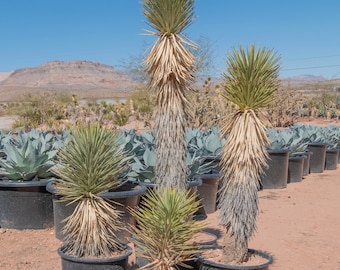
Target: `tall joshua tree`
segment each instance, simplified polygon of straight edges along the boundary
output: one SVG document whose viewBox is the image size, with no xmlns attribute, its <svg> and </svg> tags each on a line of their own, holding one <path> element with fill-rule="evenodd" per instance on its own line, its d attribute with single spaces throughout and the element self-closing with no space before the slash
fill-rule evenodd
<svg viewBox="0 0 340 270">
<path fill-rule="evenodd" d="M 226 230 L 226 235 L 223 249 L 224 251 L 224 263 L 237 263 L 245 260 L 248 253 L 248 242 L 256 229 L 256 220 L 258 212 L 258 194 L 260 178 L 264 168 L 267 164 L 268 155 L 265 146 L 269 141 L 265 132 L 265 127 L 259 116 L 260 110 L 272 102 L 279 85 L 279 57 L 271 50 L 265 48 L 257 49 L 252 45 L 246 52 L 241 46 L 239 50 L 235 49 L 227 56 L 227 70 L 224 74 L 224 90 L 223 95 L 226 100 L 236 105 L 236 110 L 222 129 L 223 136 L 229 134 L 227 141 L 223 149 L 221 161 L 221 182 L 219 207 L 220 211 L 220 221 Z"/>
<path fill-rule="evenodd" d="M 143 5 L 144 9 L 143 12 L 150 26 L 156 30 L 148 33 L 158 37 L 151 49 L 150 54 L 146 57 L 145 62 L 150 79 L 150 87 L 156 90 L 155 121 L 155 125 L 156 153 L 157 157 L 155 170 L 156 178 L 156 183 L 162 186 L 170 186 L 181 189 L 186 187 L 187 169 L 185 161 L 186 154 L 185 135 L 185 129 L 189 113 L 189 103 L 187 97 L 187 93 L 190 89 L 190 84 L 194 78 L 194 57 L 186 47 L 186 45 L 193 46 L 195 45 L 181 34 L 193 21 L 193 10 L 194 0 L 144 0 Z"/>
</svg>

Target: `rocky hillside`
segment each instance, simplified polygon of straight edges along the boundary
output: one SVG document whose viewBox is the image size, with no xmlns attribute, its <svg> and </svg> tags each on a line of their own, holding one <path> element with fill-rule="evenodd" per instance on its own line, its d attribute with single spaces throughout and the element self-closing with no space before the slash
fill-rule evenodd
<svg viewBox="0 0 340 270">
<path fill-rule="evenodd" d="M 88 61 L 71 61 L 69 62 L 57 61 L 48 62 L 40 66 L 32 68 L 24 68 L 13 71 L 6 79 L 0 80 L 0 101 L 8 101 L 17 99 L 25 93 L 32 92 L 70 92 L 79 96 L 79 98 L 111 98 L 119 96 L 124 96 L 136 83 L 124 73 L 116 70 L 111 66 Z"/>
</svg>

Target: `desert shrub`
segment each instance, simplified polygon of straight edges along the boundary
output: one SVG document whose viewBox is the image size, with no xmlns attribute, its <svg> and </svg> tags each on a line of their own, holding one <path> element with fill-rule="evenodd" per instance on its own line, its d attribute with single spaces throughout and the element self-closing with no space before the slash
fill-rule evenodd
<svg viewBox="0 0 340 270">
<path fill-rule="evenodd" d="M 129 98 L 131 102 L 131 112 L 135 119 L 140 121 L 144 121 L 145 125 L 146 128 L 146 126 L 150 126 L 150 122 L 152 117 L 155 101 L 155 95 L 154 93 L 149 91 L 143 84 L 141 84 L 135 88 L 132 92 Z"/>
<path fill-rule="evenodd" d="M 274 102 L 267 108 L 267 116 L 271 126 L 274 127 L 287 127 L 294 124 L 297 120 L 300 114 L 300 112 L 303 103 L 301 97 L 301 93 L 288 89 L 284 89 L 280 88 L 276 94 Z"/>
<path fill-rule="evenodd" d="M 230 112 L 231 107 L 229 103 L 221 102 L 220 84 L 215 84 L 211 78 L 207 78 L 204 82 L 201 89 L 197 88 L 191 93 L 189 97 L 192 109 L 191 128 L 210 128 L 219 125 L 227 116 Z"/>
<path fill-rule="evenodd" d="M 115 107 L 114 114 L 114 123 L 119 126 L 123 126 L 127 124 L 131 112 L 129 107 L 127 104 L 123 103 L 119 104 L 118 103 Z"/>
<path fill-rule="evenodd" d="M 10 103 L 8 105 L 7 114 L 14 114 L 19 116 L 19 119 L 14 123 L 15 127 L 19 127 L 20 123 L 24 125 L 22 127 L 26 129 L 37 128 L 42 125 L 46 125 L 50 127 L 60 120 L 65 118 L 64 112 L 67 105 L 72 103 L 71 95 L 64 93 L 53 94 L 49 93 L 39 94 L 28 93 L 28 94 L 23 95 L 22 99 L 16 102 Z"/>
</svg>

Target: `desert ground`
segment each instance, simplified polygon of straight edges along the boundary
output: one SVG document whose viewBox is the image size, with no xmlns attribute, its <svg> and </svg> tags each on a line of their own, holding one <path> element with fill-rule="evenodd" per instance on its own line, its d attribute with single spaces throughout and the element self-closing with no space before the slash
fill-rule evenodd
<svg viewBox="0 0 340 270">
<path fill-rule="evenodd" d="M 333 270 L 340 269 L 340 257 L 338 253 L 340 246 L 340 166 L 335 170 L 326 170 L 321 173 L 313 173 L 306 176 L 301 182 L 288 184 L 285 189 L 268 189 L 259 191 L 260 205 L 260 211 L 257 223 L 258 227 L 256 233 L 250 242 L 249 247 L 270 253 L 274 258 L 274 263 L 270 266 L 270 270 Z M 54 235 L 54 229 L 36 230 L 16 230 L 0 228 L 0 270 L 61 270 L 61 260 L 56 251 L 61 243 Z M 223 238 L 223 228 L 219 227 L 218 216 L 218 211 L 207 216 L 208 227 L 217 233 L 219 243 Z M 319 124 L 331 124 L 321 122 Z"/>
</svg>

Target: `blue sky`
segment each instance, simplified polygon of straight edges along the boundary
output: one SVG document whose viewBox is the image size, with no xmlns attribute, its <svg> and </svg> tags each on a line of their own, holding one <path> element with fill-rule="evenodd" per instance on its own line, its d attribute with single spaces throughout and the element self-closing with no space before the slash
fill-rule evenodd
<svg viewBox="0 0 340 270">
<path fill-rule="evenodd" d="M 142 13 L 141 0 L 0 0 L 0 72 L 6 72 L 21 68 L 38 66 L 46 62 L 56 60 L 68 61 L 73 60 L 87 60 L 109 65 L 119 69 L 122 62 L 141 55 L 146 47 L 154 41 L 153 37 L 143 35 L 143 29 L 150 29 Z M 281 77 L 287 77 L 304 74 L 320 75 L 330 79 L 340 77 L 340 0 L 207 0 L 195 0 L 195 21 L 184 33 L 194 41 L 203 36 L 209 40 L 213 51 L 213 62 L 218 74 L 224 70 L 226 54 L 233 47 L 253 45 L 273 48 L 282 58 Z"/>
</svg>

